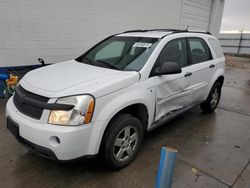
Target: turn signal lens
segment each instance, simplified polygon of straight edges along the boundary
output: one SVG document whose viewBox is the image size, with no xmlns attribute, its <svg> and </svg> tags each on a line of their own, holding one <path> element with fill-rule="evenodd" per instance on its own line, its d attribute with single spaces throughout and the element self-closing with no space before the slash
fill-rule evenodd
<svg viewBox="0 0 250 188">
<path fill-rule="evenodd" d="M 85 117 L 84 123 L 86 124 L 91 122 L 89 121 L 91 121 L 94 109 L 94 100 L 93 100 L 89 103 L 88 107 Z"/>
</svg>

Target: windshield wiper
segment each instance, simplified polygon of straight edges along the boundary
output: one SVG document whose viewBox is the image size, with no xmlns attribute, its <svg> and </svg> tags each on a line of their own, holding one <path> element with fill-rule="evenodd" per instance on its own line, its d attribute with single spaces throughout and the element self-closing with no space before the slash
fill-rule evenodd
<svg viewBox="0 0 250 188">
<path fill-rule="evenodd" d="M 96 60 L 97 62 L 107 65 L 112 68 L 117 70 L 121 70 L 122 69 L 118 67 L 108 62 L 107 62 L 100 60 Z"/>
</svg>

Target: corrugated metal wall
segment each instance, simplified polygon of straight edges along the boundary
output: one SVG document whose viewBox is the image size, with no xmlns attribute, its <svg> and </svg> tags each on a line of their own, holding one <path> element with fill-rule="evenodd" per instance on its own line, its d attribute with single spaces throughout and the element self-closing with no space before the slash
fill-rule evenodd
<svg viewBox="0 0 250 188">
<path fill-rule="evenodd" d="M 224 51 L 224 53 L 233 53 L 246 54 L 250 54 L 250 33 L 245 33 L 241 34 L 241 33 L 234 34 L 222 33 L 224 34 L 220 34 L 219 39 L 222 47 Z"/>
<path fill-rule="evenodd" d="M 97 42 L 110 35 L 131 29 L 160 28 L 178 28 L 180 24 L 181 14 L 182 0 L 160 0 L 156 1 L 146 0 L 125 0 L 69 0 L 0 0 L 0 67 L 5 66 L 11 66 L 30 65 L 39 64 L 36 57 L 42 57 L 46 62 L 51 63 L 59 62 L 76 58 Z"/>
<path fill-rule="evenodd" d="M 0 67 L 31 65 L 38 64 L 37 57 L 43 57 L 47 63 L 52 63 L 59 62 L 75 58 L 81 54 L 91 46 L 105 37 L 109 35 L 131 29 L 168 28 L 186 28 L 189 24 L 191 29 L 204 30 L 208 30 L 217 35 L 220 28 L 220 23 L 224 2 L 220 0 L 159 0 L 155 1 L 149 0 L 73 0 L 42 0 L 0 0 Z"/>
<path fill-rule="evenodd" d="M 211 0 L 184 0 L 183 3 L 182 18 L 181 22 L 181 26 L 184 30 L 189 24 L 189 29 L 198 30 L 209 31 L 210 16 L 211 14 L 212 5 L 213 1 Z"/>
</svg>

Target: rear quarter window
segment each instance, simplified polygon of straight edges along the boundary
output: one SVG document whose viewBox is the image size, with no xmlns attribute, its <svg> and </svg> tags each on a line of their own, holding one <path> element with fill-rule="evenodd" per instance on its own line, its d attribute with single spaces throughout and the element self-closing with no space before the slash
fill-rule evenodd
<svg viewBox="0 0 250 188">
<path fill-rule="evenodd" d="M 224 56 L 223 51 L 221 47 L 221 46 L 218 41 L 212 38 L 207 39 L 209 40 L 209 42 L 211 45 L 216 55 L 216 58 L 220 58 Z"/>
</svg>

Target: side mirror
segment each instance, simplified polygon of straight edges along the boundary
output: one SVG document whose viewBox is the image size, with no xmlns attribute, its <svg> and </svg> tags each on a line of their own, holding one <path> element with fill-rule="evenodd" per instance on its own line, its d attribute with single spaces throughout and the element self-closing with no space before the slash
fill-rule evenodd
<svg viewBox="0 0 250 188">
<path fill-rule="evenodd" d="M 41 66 L 45 66 L 45 63 L 43 59 L 42 58 L 38 58 L 38 61 L 43 65 Z"/>
<path fill-rule="evenodd" d="M 182 69 L 181 68 L 177 63 L 173 62 L 164 62 L 161 67 L 158 67 L 155 71 L 155 75 L 157 76 L 164 75 L 177 74 L 182 72 Z"/>
</svg>

